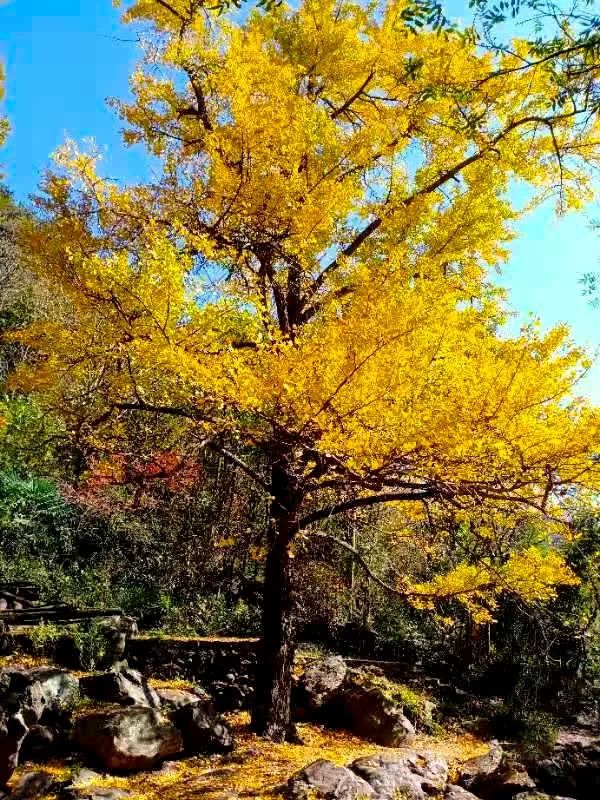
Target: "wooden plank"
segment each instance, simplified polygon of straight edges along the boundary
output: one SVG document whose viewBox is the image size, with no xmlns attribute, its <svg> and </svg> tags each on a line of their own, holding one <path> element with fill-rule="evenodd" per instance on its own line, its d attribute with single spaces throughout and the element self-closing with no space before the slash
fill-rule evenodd
<svg viewBox="0 0 600 800">
<path fill-rule="evenodd" d="M 44 621 L 51 622 L 73 622 L 96 618 L 103 618 L 115 616 L 121 616 L 123 613 L 121 609 L 87 609 L 65 608 L 59 608 L 55 609 L 24 609 L 20 611 L 12 610 L 0 611 L 0 621 L 14 625 L 30 625 L 37 624 Z"/>
</svg>

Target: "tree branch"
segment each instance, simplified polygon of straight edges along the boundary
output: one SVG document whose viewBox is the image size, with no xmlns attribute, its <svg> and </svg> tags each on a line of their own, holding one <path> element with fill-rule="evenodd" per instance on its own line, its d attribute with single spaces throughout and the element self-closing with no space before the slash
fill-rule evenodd
<svg viewBox="0 0 600 800">
<path fill-rule="evenodd" d="M 417 501 L 434 497 L 436 493 L 433 489 L 424 487 L 421 491 L 403 492 L 389 492 L 355 498 L 336 504 L 331 505 L 310 513 L 299 520 L 296 525 L 296 532 L 305 528 L 319 521 L 336 515 L 355 508 L 364 507 L 368 507 L 379 504 L 397 501 Z"/>
</svg>

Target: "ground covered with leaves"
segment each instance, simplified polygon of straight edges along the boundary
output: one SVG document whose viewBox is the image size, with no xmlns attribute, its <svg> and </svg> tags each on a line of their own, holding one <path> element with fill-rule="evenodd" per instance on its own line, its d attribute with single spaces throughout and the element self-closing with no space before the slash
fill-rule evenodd
<svg viewBox="0 0 600 800">
<path fill-rule="evenodd" d="M 165 763 L 160 769 L 127 776 L 105 776 L 101 782 L 103 786 L 128 790 L 136 800 L 194 800 L 199 797 L 208 800 L 221 800 L 234 795 L 255 800 L 280 798 L 282 793 L 278 790 L 293 773 L 315 760 L 323 758 L 342 765 L 362 756 L 378 752 L 401 753 L 399 749 L 380 747 L 342 731 L 333 731 L 317 725 L 305 723 L 298 726 L 303 744 L 274 744 L 258 737 L 250 731 L 249 716 L 245 711 L 227 716 L 237 741 L 233 753 L 224 756 L 198 757 Z M 486 743 L 472 735 L 453 731 L 434 736 L 419 736 L 413 746 L 417 749 L 427 749 L 443 755 L 454 769 L 462 762 L 471 757 L 488 751 Z M 59 778 L 65 780 L 78 772 L 81 766 L 57 762 L 41 767 L 52 772 Z M 30 764 L 23 764 L 10 782 L 16 784 L 22 775 L 34 767 Z M 101 785 L 95 778 L 94 785 Z"/>
</svg>

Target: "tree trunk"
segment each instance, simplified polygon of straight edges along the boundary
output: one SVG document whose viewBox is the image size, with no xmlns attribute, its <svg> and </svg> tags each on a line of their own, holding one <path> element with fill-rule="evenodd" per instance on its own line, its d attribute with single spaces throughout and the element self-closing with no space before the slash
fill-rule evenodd
<svg viewBox="0 0 600 800">
<path fill-rule="evenodd" d="M 290 701 L 293 665 L 296 646 L 295 605 L 291 546 L 302 498 L 302 493 L 285 457 L 280 457 L 273 466 L 271 485 L 272 501 L 264 584 L 262 641 L 258 664 L 257 695 L 253 718 L 253 728 L 260 734 L 276 742 L 295 739 L 295 731 L 291 721 Z"/>
</svg>

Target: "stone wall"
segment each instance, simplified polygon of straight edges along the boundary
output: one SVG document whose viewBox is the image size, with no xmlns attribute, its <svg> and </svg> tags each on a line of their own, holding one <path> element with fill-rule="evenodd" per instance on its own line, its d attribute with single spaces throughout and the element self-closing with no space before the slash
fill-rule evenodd
<svg viewBox="0 0 600 800">
<path fill-rule="evenodd" d="M 137 637 L 128 641 L 125 656 L 129 665 L 146 675 L 167 680 L 177 678 L 197 682 L 203 685 L 222 680 L 229 674 L 246 675 L 253 676 L 256 668 L 256 657 L 259 639 L 223 638 L 189 638 Z"/>
</svg>

